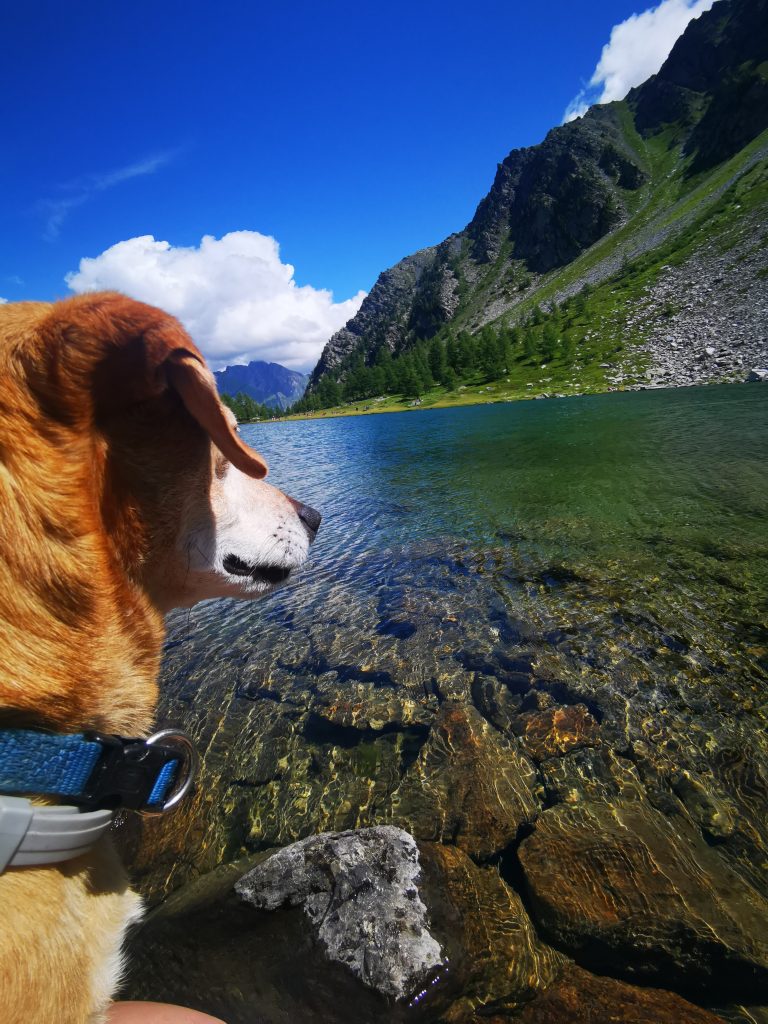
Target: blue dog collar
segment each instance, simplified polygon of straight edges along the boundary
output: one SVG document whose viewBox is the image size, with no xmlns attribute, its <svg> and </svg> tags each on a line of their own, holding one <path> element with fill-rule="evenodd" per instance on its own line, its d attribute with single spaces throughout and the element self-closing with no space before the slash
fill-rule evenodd
<svg viewBox="0 0 768 1024">
<path fill-rule="evenodd" d="M 147 813 L 161 813 L 174 807 L 191 788 L 197 764 L 196 750 L 188 736 L 176 730 L 163 730 L 146 740 L 132 739 L 94 733 L 72 734 L 54 734 L 31 730 L 0 730 L 0 793 L 65 797 L 67 802 L 89 810 L 127 808 Z"/>
<path fill-rule="evenodd" d="M 90 733 L 71 735 L 52 734 L 29 730 L 0 730 L 0 869 L 58 864 L 84 854 L 110 829 L 114 808 L 128 807 L 146 814 L 162 813 L 174 807 L 190 791 L 197 768 L 197 752 L 188 736 L 175 730 L 164 730 L 144 741 Z M 64 797 L 68 804 L 38 807 L 22 796 L 2 794 L 29 794 Z"/>
</svg>

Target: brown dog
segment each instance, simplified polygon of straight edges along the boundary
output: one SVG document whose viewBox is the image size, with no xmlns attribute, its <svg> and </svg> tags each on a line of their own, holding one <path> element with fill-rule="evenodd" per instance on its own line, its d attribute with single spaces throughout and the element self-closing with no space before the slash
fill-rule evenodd
<svg viewBox="0 0 768 1024">
<path fill-rule="evenodd" d="M 176 319 L 113 292 L 80 296 L 55 304 L 21 303 L 0 308 L 0 729 L 73 734 L 88 731 L 144 738 L 152 727 L 165 611 L 216 596 L 256 597 L 272 589 L 304 561 L 321 517 L 263 481 L 267 464 L 238 438 L 233 418 L 221 404 L 202 356 Z M 141 910 L 107 836 L 85 854 L 60 865 L 8 868 L 0 876 L 0 1019 L 7 1024 L 93 1024 L 101 1020 L 119 976 L 121 942 L 126 926 Z"/>
</svg>

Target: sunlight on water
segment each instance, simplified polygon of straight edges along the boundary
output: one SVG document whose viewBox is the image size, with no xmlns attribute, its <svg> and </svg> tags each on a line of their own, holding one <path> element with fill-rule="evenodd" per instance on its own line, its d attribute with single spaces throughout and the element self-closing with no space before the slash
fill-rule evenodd
<svg viewBox="0 0 768 1024">
<path fill-rule="evenodd" d="M 390 820 L 392 794 L 423 743 L 437 706 L 447 698 L 475 706 L 487 717 L 485 690 L 516 706 L 536 692 L 560 705 L 582 703 L 600 720 L 602 741 L 618 752 L 638 745 L 658 779 L 670 779 L 681 766 L 704 776 L 713 793 L 728 792 L 739 807 L 737 820 L 757 823 L 728 847 L 746 873 L 758 862 L 761 783 L 754 781 L 767 756 L 756 720 L 764 713 L 768 657 L 765 615 L 768 577 L 768 405 L 766 388 L 742 385 L 244 427 L 243 436 L 269 459 L 271 481 L 325 516 L 308 565 L 291 584 L 260 603 L 213 602 L 170 616 L 160 718 L 183 725 L 195 735 L 204 758 L 204 792 L 198 820 L 177 842 L 188 860 L 151 863 L 162 888 L 245 850 L 285 843 L 312 832 Z"/>
<path fill-rule="evenodd" d="M 419 561 L 438 551 L 476 560 L 502 560 L 507 587 L 511 570 L 519 574 L 523 591 L 540 600 L 542 614 L 566 619 L 589 601 L 605 600 L 616 587 L 624 599 L 644 605 L 649 615 L 664 614 L 664 632 L 686 633 L 686 626 L 717 630 L 716 648 L 760 632 L 759 611 L 766 592 L 768 409 L 760 389 L 734 386 L 427 412 L 245 427 L 243 436 L 269 458 L 272 483 L 323 512 L 324 521 L 308 567 L 289 589 L 258 606 L 218 602 L 192 613 L 192 617 L 229 634 L 291 619 L 293 628 L 339 609 L 352 631 L 378 624 L 357 619 L 391 574 L 411 561 L 416 574 L 409 588 L 417 601 L 428 583 L 418 577 Z M 593 622 L 593 641 L 597 646 L 608 621 Z M 612 624 L 608 632 L 621 648 L 621 635 Z"/>
</svg>

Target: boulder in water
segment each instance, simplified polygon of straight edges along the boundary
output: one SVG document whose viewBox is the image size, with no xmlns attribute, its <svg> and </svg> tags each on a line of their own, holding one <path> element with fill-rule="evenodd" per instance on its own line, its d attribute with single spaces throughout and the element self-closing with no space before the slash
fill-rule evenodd
<svg viewBox="0 0 768 1024">
<path fill-rule="evenodd" d="M 369 987 L 397 1000 L 415 995 L 445 965 L 441 947 L 427 926 L 427 909 L 420 896 L 417 882 L 421 873 L 417 843 L 408 833 L 391 825 L 313 836 L 281 849 L 245 875 L 234 887 L 240 898 L 260 910 L 275 910 L 284 906 L 301 906 L 329 958 L 342 964 Z"/>
</svg>

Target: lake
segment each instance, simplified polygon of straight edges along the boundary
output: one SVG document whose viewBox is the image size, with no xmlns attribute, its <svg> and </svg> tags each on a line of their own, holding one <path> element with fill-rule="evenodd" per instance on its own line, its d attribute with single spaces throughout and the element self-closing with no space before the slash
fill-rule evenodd
<svg viewBox="0 0 768 1024">
<path fill-rule="evenodd" d="M 202 785 L 194 806 L 150 834 L 138 863 L 145 890 L 155 897 L 235 858 L 312 834 L 385 822 L 402 825 L 425 841 L 456 844 L 479 864 L 496 864 L 512 886 L 524 866 L 530 914 L 543 904 L 523 849 L 540 813 L 551 822 L 578 806 L 641 806 L 649 831 L 673 827 L 681 848 L 701 850 L 713 893 L 743 883 L 750 893 L 765 886 L 768 755 L 764 732 L 768 650 L 766 619 L 768 585 L 768 390 L 760 385 L 725 385 L 407 413 L 244 426 L 242 436 L 268 458 L 271 482 L 324 514 L 310 562 L 289 585 L 260 603 L 213 602 L 170 616 L 160 718 L 191 730 L 203 753 Z M 531 764 L 530 798 L 538 809 L 508 822 L 488 779 L 506 771 L 512 746 Z M 445 725 L 446 707 L 463 716 L 461 728 Z M 652 961 L 663 982 L 671 952 Z M 749 991 L 753 968 L 732 976 Z M 557 923 L 541 927 L 561 949 Z M 475 803 L 492 810 L 480 823 Z M 608 826 L 592 826 L 601 845 Z"/>
</svg>

